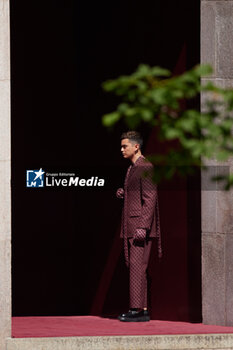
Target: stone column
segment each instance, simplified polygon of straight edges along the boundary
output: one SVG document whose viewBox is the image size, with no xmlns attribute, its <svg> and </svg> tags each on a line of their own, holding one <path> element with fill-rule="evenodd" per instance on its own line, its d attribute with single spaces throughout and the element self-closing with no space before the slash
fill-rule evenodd
<svg viewBox="0 0 233 350">
<path fill-rule="evenodd" d="M 9 25 L 9 0 L 0 0 L 0 350 L 6 350 L 6 338 L 11 336 L 11 190 L 10 186 L 11 172 L 10 133 L 10 48 Z"/>
<path fill-rule="evenodd" d="M 202 186 L 202 294 L 203 316 L 203 323 L 233 326 L 233 191 L 228 192 L 220 190 L 216 187 L 211 190 L 209 186 Z M 201 0 L 201 63 L 210 63 L 214 69 L 214 73 L 210 79 L 203 79 L 203 82 L 210 80 L 222 87 L 233 87 L 233 1 L 223 1 Z M 222 165 L 227 165 L 232 173 L 233 171 L 233 159 L 223 164 L 218 163 L 214 160 L 208 162 L 209 165 L 216 165 L 220 170 Z"/>
</svg>

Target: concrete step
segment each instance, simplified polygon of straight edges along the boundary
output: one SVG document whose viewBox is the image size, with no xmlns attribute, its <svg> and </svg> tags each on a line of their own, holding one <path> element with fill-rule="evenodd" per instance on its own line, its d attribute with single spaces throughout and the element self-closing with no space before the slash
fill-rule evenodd
<svg viewBox="0 0 233 350">
<path fill-rule="evenodd" d="M 7 338 L 7 350 L 186 350 L 197 349 L 202 350 L 206 349 L 211 350 L 233 350 L 233 333 L 231 334 L 208 334 L 174 335 L 128 336 L 105 336 L 61 337 L 56 337 L 50 338 L 46 337 L 42 338 Z"/>
</svg>

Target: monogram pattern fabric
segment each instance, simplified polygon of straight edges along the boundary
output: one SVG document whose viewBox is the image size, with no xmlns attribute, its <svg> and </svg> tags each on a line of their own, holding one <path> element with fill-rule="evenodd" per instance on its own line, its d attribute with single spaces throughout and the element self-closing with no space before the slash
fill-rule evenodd
<svg viewBox="0 0 233 350">
<path fill-rule="evenodd" d="M 124 253 L 126 265 L 129 267 L 130 285 L 130 308 L 143 308 L 147 307 L 147 270 L 152 242 L 151 237 L 158 237 L 158 256 L 162 257 L 161 239 L 158 200 L 157 187 L 153 182 L 151 177 L 153 166 L 151 163 L 146 161 L 144 156 L 140 156 L 135 163 L 128 168 L 125 179 L 124 185 L 124 189 L 118 189 L 116 194 L 118 198 L 124 198 L 124 205 L 122 213 L 121 230 L 121 236 L 124 240 Z M 144 176 L 146 171 L 148 176 Z"/>
<path fill-rule="evenodd" d="M 125 179 L 124 185 L 124 189 L 120 188 L 118 189 L 116 194 L 118 198 L 124 198 L 124 206 L 122 212 L 120 237 L 135 237 L 137 229 L 145 229 L 147 237 L 158 237 L 158 256 L 162 258 L 161 232 L 160 228 L 159 205 L 158 200 L 157 185 L 153 183 L 150 175 L 153 170 L 153 166 L 150 162 L 146 161 L 144 156 L 140 156 L 134 164 L 129 166 Z M 144 174 L 146 171 L 150 176 L 145 177 Z M 125 249 L 125 255 L 127 255 L 126 248 Z M 128 264 L 128 259 L 126 259 L 126 264 Z M 123 247 L 127 247 L 125 243 Z"/>
<path fill-rule="evenodd" d="M 130 253 L 129 264 L 130 293 L 130 308 L 147 308 L 147 270 L 150 254 L 152 242 L 152 239 L 146 240 L 144 242 L 136 241 L 131 237 L 129 240 L 129 249 Z"/>
<path fill-rule="evenodd" d="M 124 219 L 123 222 L 124 227 L 123 230 L 124 244 L 124 248 L 125 262 L 128 267 L 129 265 L 129 255 L 128 248 L 127 233 L 127 229 L 126 222 L 128 222 Z M 125 190 L 124 191 L 124 203 L 127 203 L 127 185 L 130 171 L 132 167 L 133 166 L 129 166 L 125 179 L 124 186 Z M 127 218 L 127 205 L 124 205 L 123 216 L 125 218 L 126 216 Z"/>
</svg>

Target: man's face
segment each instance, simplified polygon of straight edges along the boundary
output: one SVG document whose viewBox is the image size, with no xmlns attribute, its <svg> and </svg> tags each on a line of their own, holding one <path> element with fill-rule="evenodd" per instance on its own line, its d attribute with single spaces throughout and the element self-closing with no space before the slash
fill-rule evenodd
<svg viewBox="0 0 233 350">
<path fill-rule="evenodd" d="M 131 159 L 134 155 L 137 150 L 139 149 L 139 145 L 133 142 L 128 139 L 122 139 L 121 142 L 121 150 L 123 157 L 127 159 Z"/>
</svg>

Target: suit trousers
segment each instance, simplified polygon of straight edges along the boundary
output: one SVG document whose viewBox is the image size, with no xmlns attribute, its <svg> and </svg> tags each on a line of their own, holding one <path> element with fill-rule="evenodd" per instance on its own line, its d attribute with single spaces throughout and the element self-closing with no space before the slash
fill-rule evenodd
<svg viewBox="0 0 233 350">
<path fill-rule="evenodd" d="M 129 260 L 129 280 L 130 304 L 130 308 L 147 308 L 147 269 L 149 261 L 150 254 L 152 242 L 152 238 L 148 238 L 142 242 L 134 240 L 134 238 L 128 238 Z"/>
</svg>

